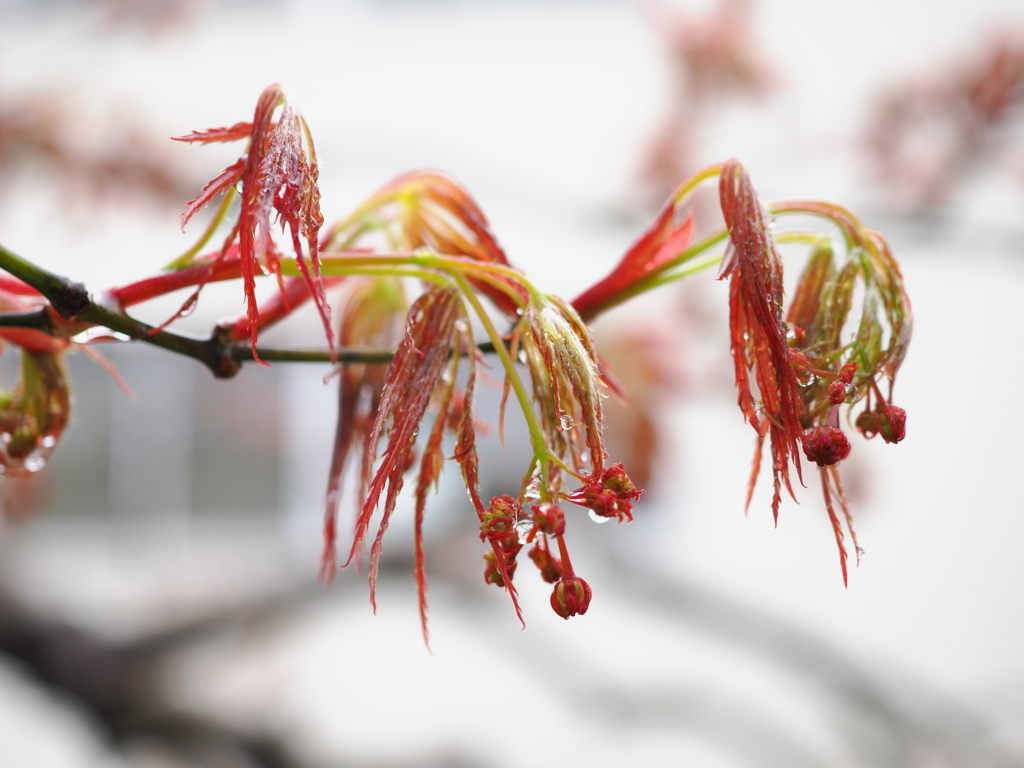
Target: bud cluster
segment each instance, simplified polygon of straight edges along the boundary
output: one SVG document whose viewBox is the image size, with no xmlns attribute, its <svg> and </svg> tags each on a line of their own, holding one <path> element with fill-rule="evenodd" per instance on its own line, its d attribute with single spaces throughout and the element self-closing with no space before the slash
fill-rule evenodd
<svg viewBox="0 0 1024 768">
<path fill-rule="evenodd" d="M 616 463 L 603 470 L 598 478 L 586 484 L 572 493 L 566 498 L 572 503 L 589 508 L 598 516 L 608 518 L 616 517 L 620 523 L 632 520 L 632 504 L 644 491 L 638 490 L 626 474 L 621 464 Z"/>
</svg>

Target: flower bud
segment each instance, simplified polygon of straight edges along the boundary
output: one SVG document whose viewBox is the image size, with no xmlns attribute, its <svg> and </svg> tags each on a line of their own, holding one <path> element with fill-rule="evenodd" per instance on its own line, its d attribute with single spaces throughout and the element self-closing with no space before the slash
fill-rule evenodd
<svg viewBox="0 0 1024 768">
<path fill-rule="evenodd" d="M 530 550 L 528 554 L 530 558 L 538 568 L 544 581 L 550 583 L 558 582 L 562 577 L 563 571 L 561 561 L 557 558 L 553 557 L 548 549 L 539 545 L 534 545 Z"/>
<path fill-rule="evenodd" d="M 855 424 L 865 437 L 870 438 L 880 433 L 886 443 L 898 443 L 904 439 L 906 430 L 906 411 L 902 408 L 892 405 L 882 405 L 879 410 L 862 412 L 858 417 Z"/>
<path fill-rule="evenodd" d="M 644 491 L 638 490 L 625 472 L 621 464 L 617 463 L 603 470 L 600 476 L 575 491 L 566 498 L 571 502 L 589 508 L 597 515 L 610 518 L 615 516 L 619 521 L 632 520 L 632 503 L 640 497 Z"/>
<path fill-rule="evenodd" d="M 565 531 L 565 516 L 563 510 L 555 504 L 543 503 L 530 507 L 534 513 L 533 520 L 534 526 L 533 531 L 537 533 L 545 533 L 554 536 L 564 535 Z"/>
<path fill-rule="evenodd" d="M 851 384 L 858 367 L 857 363 L 849 363 L 842 366 L 839 376 L 839 380 L 846 384 Z"/>
<path fill-rule="evenodd" d="M 485 561 L 484 577 L 485 583 L 492 584 L 501 587 L 507 586 L 495 553 L 493 551 L 486 553 L 483 557 Z M 517 567 L 516 557 L 521 548 L 517 540 L 511 539 L 512 543 L 505 547 L 500 547 L 503 557 L 503 563 L 510 582 L 513 578 Z"/>
<path fill-rule="evenodd" d="M 815 462 L 819 466 L 833 465 L 844 459 L 849 455 L 850 449 L 849 441 L 840 428 L 831 426 L 818 426 L 808 431 L 802 438 L 804 452 L 808 460 Z"/>
<path fill-rule="evenodd" d="M 34 352 L 24 348 L 21 352 L 21 379 L 13 391 L 0 394 L 0 474 L 15 476 L 28 476 L 41 470 L 55 447 L 67 423 L 71 407 L 71 392 L 62 353 Z"/>
<path fill-rule="evenodd" d="M 805 353 L 795 348 L 791 347 L 789 351 L 790 360 L 798 381 L 801 385 L 806 386 L 813 381 L 813 374 L 810 372 L 811 364 Z"/>
<path fill-rule="evenodd" d="M 843 380 L 838 380 L 831 383 L 828 388 L 828 394 L 830 405 L 839 405 L 843 403 L 847 396 L 847 385 Z"/>
<path fill-rule="evenodd" d="M 906 411 L 902 408 L 892 405 L 887 405 L 883 407 L 879 420 L 879 431 L 886 443 L 897 443 L 903 440 L 905 436 L 906 426 Z"/>
<path fill-rule="evenodd" d="M 566 619 L 572 616 L 585 614 L 591 601 L 592 591 L 589 585 L 582 579 L 576 576 L 560 579 L 555 586 L 551 596 L 551 605 L 555 612 L 560 616 Z"/>
<path fill-rule="evenodd" d="M 484 514 L 480 524 L 480 537 L 482 541 L 489 538 L 499 540 L 506 539 L 516 534 L 515 526 L 520 507 L 517 501 L 508 494 L 490 499 L 490 505 Z"/>
</svg>

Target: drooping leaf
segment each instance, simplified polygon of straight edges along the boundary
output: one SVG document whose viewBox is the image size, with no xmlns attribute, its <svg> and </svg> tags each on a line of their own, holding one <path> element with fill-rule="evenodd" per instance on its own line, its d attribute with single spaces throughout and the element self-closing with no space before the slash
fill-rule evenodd
<svg viewBox="0 0 1024 768">
<path fill-rule="evenodd" d="M 288 231 L 297 266 L 321 317 L 328 346 L 333 356 L 335 343 L 319 260 L 319 230 L 324 220 L 319 207 L 318 167 L 312 139 L 306 123 L 288 103 L 280 86 L 274 83 L 261 93 L 252 122 L 186 135 L 177 140 L 203 142 L 249 139 L 248 153 L 205 186 L 202 192 L 187 205 L 182 217 L 183 226 L 197 210 L 219 194 L 241 183 L 239 217 L 222 249 L 222 255 L 238 240 L 241 270 L 254 358 L 261 363 L 256 352 L 259 309 L 255 291 L 257 275 L 265 270 L 277 278 L 279 287 L 284 291 L 279 252 L 272 239 L 272 216 Z M 306 241 L 307 257 L 301 241 Z M 280 108 L 280 114 L 275 123 L 274 117 Z"/>
<path fill-rule="evenodd" d="M 386 376 L 381 400 L 367 446 L 367 456 L 376 456 L 377 446 L 387 426 L 387 445 L 377 470 L 368 483 L 368 493 L 357 520 L 349 563 L 360 547 L 375 510 L 383 500 L 382 518 L 371 551 L 369 580 L 371 601 L 375 607 L 375 587 L 383 536 L 386 531 L 399 493 L 404 485 L 404 473 L 411 463 L 415 449 L 415 439 L 428 404 L 451 352 L 456 330 L 455 321 L 460 314 L 461 304 L 458 292 L 454 289 L 431 288 L 419 297 L 410 308 L 405 335 L 391 363 Z"/>
<path fill-rule="evenodd" d="M 338 412 L 324 514 L 324 548 L 321 560 L 320 578 L 328 582 L 332 581 L 336 567 L 335 544 L 338 506 L 342 489 L 342 475 L 354 448 L 360 448 L 359 486 L 354 494 L 360 505 L 367 498 L 369 477 L 376 457 L 369 453 L 368 444 L 377 415 L 385 383 L 387 365 L 383 363 L 349 363 L 342 366 L 338 374 Z M 344 347 L 390 348 L 397 345 L 402 337 L 403 322 L 407 306 L 401 286 L 394 277 L 361 277 L 351 279 L 348 291 L 343 294 L 339 322 L 339 339 Z M 232 335 L 237 338 L 248 335 L 247 329 L 240 329 Z M 305 288 L 304 281 L 296 280 L 297 284 Z M 245 321 L 243 316 L 235 325 Z"/>
<path fill-rule="evenodd" d="M 767 433 L 771 449 L 774 490 L 772 504 L 773 514 L 777 520 L 783 484 L 792 493 L 789 476 L 790 461 L 801 477 L 799 447 L 803 433 L 799 387 L 787 344 L 786 327 L 782 318 L 783 289 L 782 266 L 766 216 L 746 172 L 735 159 L 723 163 L 720 178 L 721 206 L 730 235 L 730 242 L 720 277 L 730 280 L 730 333 L 739 405 L 746 419 L 761 437 Z M 756 401 L 750 374 L 752 370 L 760 402 Z"/>
<path fill-rule="evenodd" d="M 348 232 L 350 227 L 367 227 L 366 221 L 376 221 L 372 228 L 385 229 L 393 248 L 411 250 L 426 247 L 439 254 L 464 257 L 479 262 L 511 267 L 505 254 L 497 242 L 482 211 L 465 189 L 449 176 L 437 171 L 415 171 L 398 176 L 369 197 L 347 220 L 339 231 Z M 467 270 L 467 280 L 508 316 L 518 316 L 518 308 L 527 302 L 528 296 L 521 283 L 509 277 L 493 273 L 485 281 Z"/>
</svg>

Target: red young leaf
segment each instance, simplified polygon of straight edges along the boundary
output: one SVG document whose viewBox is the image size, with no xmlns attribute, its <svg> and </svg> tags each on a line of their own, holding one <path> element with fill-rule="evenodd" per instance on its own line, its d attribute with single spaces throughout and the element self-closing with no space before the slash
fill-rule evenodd
<svg viewBox="0 0 1024 768">
<path fill-rule="evenodd" d="M 319 206 L 318 169 L 312 140 L 305 122 L 289 105 L 280 86 L 275 84 L 265 89 L 259 98 L 252 123 L 239 123 L 231 127 L 187 135 L 178 140 L 206 142 L 250 138 L 248 153 L 206 185 L 200 195 L 188 204 L 182 218 L 183 225 L 200 208 L 221 192 L 241 181 L 241 208 L 238 221 L 224 245 L 224 252 L 238 237 L 241 269 L 254 357 L 259 360 L 256 350 L 259 311 L 255 290 L 256 276 L 264 270 L 275 276 L 283 290 L 279 254 L 271 238 L 272 211 L 283 228 L 288 228 L 297 266 L 319 311 L 330 351 L 335 352 L 334 336 L 320 268 L 318 234 L 323 221 Z M 302 239 L 306 241 L 309 259 L 303 254 Z M 281 112 L 277 123 L 272 119 L 279 108 Z"/>
<path fill-rule="evenodd" d="M 356 522 L 355 534 L 348 561 L 352 560 L 361 544 L 375 510 L 384 494 L 384 509 L 377 535 L 372 547 L 369 579 L 371 602 L 375 605 L 375 585 L 383 537 L 404 482 L 404 474 L 413 456 L 416 435 L 432 394 L 451 352 L 456 330 L 455 321 L 459 315 L 461 304 L 458 292 L 453 289 L 431 289 L 419 297 L 410 309 L 405 337 L 399 346 L 388 370 L 379 408 L 367 446 L 367 456 L 374 458 L 379 440 L 388 426 L 388 444 L 376 473 L 368 484 L 368 494 Z"/>
<path fill-rule="evenodd" d="M 228 127 L 224 127 L 195 132 L 177 137 L 172 137 L 172 140 L 184 142 L 197 142 L 202 143 L 223 142 L 248 139 L 252 132 L 252 123 L 246 122 L 240 122 Z"/>
<path fill-rule="evenodd" d="M 609 303 L 618 297 L 628 288 L 686 249 L 689 244 L 694 228 L 694 218 L 688 214 L 681 223 L 675 223 L 676 209 L 674 199 L 670 199 L 654 223 L 628 250 L 622 259 L 608 275 L 578 296 L 572 303 L 574 307 L 584 321 L 591 319 L 605 309 Z"/>
<path fill-rule="evenodd" d="M 181 216 L 181 225 L 182 231 L 195 213 L 207 204 L 215 197 L 228 189 L 234 187 L 241 178 L 245 163 L 245 159 L 240 159 L 226 169 L 219 175 L 206 184 L 198 195 L 187 204 Z"/>
<path fill-rule="evenodd" d="M 786 340 L 786 328 L 782 318 L 783 285 L 781 260 L 776 250 L 767 219 L 748 176 L 738 161 L 732 159 L 723 164 L 720 177 L 721 206 L 730 235 L 730 244 L 720 277 L 730 279 L 730 332 L 739 404 L 745 417 L 759 434 L 758 452 L 755 461 L 755 472 L 759 464 L 760 449 L 765 433 L 769 436 L 773 461 L 774 489 L 772 508 L 777 520 L 782 484 L 792 493 L 789 477 L 789 462 L 794 463 L 799 477 L 801 472 L 799 452 L 803 434 L 799 388 Z M 761 405 L 756 402 L 749 373 L 753 370 Z"/>
<path fill-rule="evenodd" d="M 417 171 L 404 174 L 394 179 L 376 192 L 350 217 L 350 221 L 358 221 L 372 214 L 398 223 L 398 229 L 394 234 L 401 248 L 412 250 L 425 246 L 438 253 L 451 256 L 460 256 L 505 267 L 510 266 L 506 256 L 491 232 L 485 216 L 466 190 L 450 177 L 437 171 Z M 469 274 L 468 278 L 476 289 L 491 299 L 499 309 L 511 316 L 517 315 L 520 304 L 527 301 L 526 291 L 519 282 L 499 275 L 492 275 L 491 281 L 483 281 Z M 519 295 L 520 301 L 513 299 L 510 293 Z M 381 212 L 396 206 L 398 211 Z M 502 283 L 506 288 L 497 287 L 494 282 Z"/>
<path fill-rule="evenodd" d="M 339 374 L 338 414 L 324 516 L 324 547 L 319 578 L 329 583 L 333 578 L 336 566 L 335 542 L 337 510 L 341 492 L 342 474 L 354 445 L 362 448 L 361 482 L 356 494 L 360 504 L 367 498 L 369 478 L 375 458 L 366 450 L 377 415 L 388 369 L 386 363 L 374 364 L 349 363 L 343 366 Z M 394 277 L 370 278 L 352 278 L 350 289 L 344 295 L 340 320 L 340 341 L 343 346 L 392 347 L 397 345 L 402 336 L 402 323 L 406 309 L 404 296 Z M 235 323 L 234 339 L 248 334 L 248 328 L 239 328 L 239 324 L 248 320 L 244 317 Z M 300 279 L 294 283 L 306 287 Z M 267 315 L 261 311 L 261 319 Z"/>
<path fill-rule="evenodd" d="M 416 490 L 416 501 L 414 527 L 414 574 L 417 586 L 419 609 L 424 642 L 429 648 L 429 636 L 427 628 L 427 587 L 425 567 L 425 552 L 423 544 L 423 526 L 427 497 L 430 489 L 436 485 L 444 463 L 442 444 L 445 433 L 448 412 L 453 396 L 455 379 L 453 375 L 450 380 L 443 388 L 432 428 L 421 458 Z"/>
</svg>

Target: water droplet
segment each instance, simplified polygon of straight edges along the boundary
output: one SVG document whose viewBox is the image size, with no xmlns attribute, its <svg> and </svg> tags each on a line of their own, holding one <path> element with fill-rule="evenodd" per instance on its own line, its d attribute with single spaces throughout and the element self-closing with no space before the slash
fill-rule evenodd
<svg viewBox="0 0 1024 768">
<path fill-rule="evenodd" d="M 592 508 L 589 512 L 589 516 L 591 520 L 598 524 L 604 524 L 609 522 L 613 518 L 602 516 L 598 514 Z"/>
<path fill-rule="evenodd" d="M 769 213 L 767 219 L 767 225 L 770 229 L 774 229 L 776 225 L 776 218 L 774 214 Z"/>
<path fill-rule="evenodd" d="M 470 329 L 468 321 L 464 318 L 458 318 L 454 324 L 457 330 L 463 333 L 467 333 Z"/>
<path fill-rule="evenodd" d="M 42 448 L 51 448 L 56 445 L 57 439 L 54 435 L 47 435 L 42 438 L 41 443 Z"/>
<path fill-rule="evenodd" d="M 523 492 L 523 499 L 522 504 L 524 508 L 535 500 L 539 498 L 540 478 L 540 474 L 535 474 L 528 483 Z"/>
<path fill-rule="evenodd" d="M 527 539 L 534 526 L 533 521 L 525 518 L 519 521 L 516 525 L 518 536 L 518 540 L 521 545 L 525 545 L 527 543 Z"/>
<path fill-rule="evenodd" d="M 30 472 L 37 472 L 43 469 L 46 464 L 48 452 L 37 450 L 28 455 L 23 462 L 24 469 Z"/>
<path fill-rule="evenodd" d="M 573 417 L 567 414 L 562 414 L 559 419 L 561 431 L 566 431 L 572 429 L 575 423 Z"/>
<path fill-rule="evenodd" d="M 865 553 L 865 551 L 863 547 L 857 546 L 856 549 L 858 558 L 860 558 L 864 557 Z"/>
</svg>

